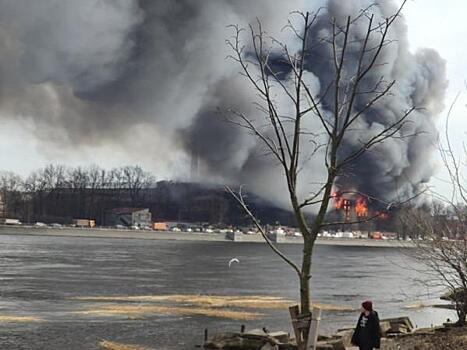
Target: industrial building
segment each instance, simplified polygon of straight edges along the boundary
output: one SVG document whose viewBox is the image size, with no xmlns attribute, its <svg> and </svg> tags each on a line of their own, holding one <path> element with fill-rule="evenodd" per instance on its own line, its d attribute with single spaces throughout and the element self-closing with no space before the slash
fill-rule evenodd
<svg viewBox="0 0 467 350">
<path fill-rule="evenodd" d="M 151 213 L 148 208 L 116 208 L 106 212 L 106 219 L 105 221 L 107 226 L 113 226 L 122 225 L 127 227 L 140 228 L 150 228 L 152 224 L 152 218 Z"/>
</svg>

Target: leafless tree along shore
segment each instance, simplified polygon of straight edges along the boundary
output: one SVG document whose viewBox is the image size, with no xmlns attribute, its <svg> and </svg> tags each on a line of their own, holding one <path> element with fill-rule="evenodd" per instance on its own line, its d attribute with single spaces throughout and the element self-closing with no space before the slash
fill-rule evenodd
<svg viewBox="0 0 467 350">
<path fill-rule="evenodd" d="M 307 347 L 311 314 L 311 298 L 310 287 L 313 250 L 317 236 L 321 230 L 342 223 L 326 221 L 326 215 L 333 193 L 336 180 L 345 176 L 360 157 L 388 139 L 408 136 L 401 132 L 407 124 L 416 106 L 400 111 L 400 115 L 390 124 L 375 132 L 362 131 L 360 121 L 363 115 L 391 93 L 396 81 L 387 81 L 383 75 L 377 81 L 367 78 L 385 64 L 382 54 L 391 44 L 388 33 L 399 16 L 404 4 L 391 16 L 381 20 L 371 13 L 374 4 L 362 10 L 355 17 L 331 18 L 320 10 L 315 13 L 294 13 L 284 30 L 290 30 L 300 47 L 294 50 L 285 43 L 267 35 L 259 21 L 247 30 L 233 26 L 234 37 L 226 41 L 233 51 L 231 58 L 241 67 L 241 73 L 250 83 L 257 95 L 257 99 L 253 101 L 257 109 L 256 115 L 247 115 L 237 110 L 230 110 L 227 114 L 228 120 L 260 140 L 268 156 L 280 166 L 276 170 L 281 173 L 286 183 L 291 206 L 304 241 L 301 265 L 296 264 L 281 252 L 268 238 L 264 229 L 251 210 L 240 192 L 227 188 L 250 217 L 268 244 L 296 273 L 299 279 L 300 301 L 300 317 L 305 323 L 297 340 L 303 350 Z M 308 58 L 319 54 L 318 50 L 329 50 L 334 69 L 330 81 L 323 94 L 316 93 L 312 83 L 307 75 L 306 67 Z M 301 171 L 307 162 L 318 156 L 327 173 L 318 186 L 307 183 Z M 317 22 L 328 21 L 328 29 L 317 41 L 309 40 Z M 287 67 L 288 73 L 272 65 L 271 58 L 275 55 L 282 57 L 281 67 Z M 350 137 L 358 140 L 358 147 L 349 150 L 342 140 Z M 280 108 L 279 99 L 286 100 L 291 110 Z M 366 103 L 356 105 L 356 97 L 365 96 Z M 305 213 L 311 209 L 316 213 L 311 220 Z M 375 217 L 359 218 L 357 222 L 370 220 Z M 366 28 L 363 35 L 356 34 L 362 27 Z M 247 39 L 242 39 L 245 32 L 249 34 Z M 303 192 L 312 194 L 304 196 Z"/>
</svg>

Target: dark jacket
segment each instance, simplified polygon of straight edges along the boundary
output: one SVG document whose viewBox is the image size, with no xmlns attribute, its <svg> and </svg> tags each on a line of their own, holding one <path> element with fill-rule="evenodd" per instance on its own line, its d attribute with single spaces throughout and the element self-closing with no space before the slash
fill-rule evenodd
<svg viewBox="0 0 467 350">
<path fill-rule="evenodd" d="M 375 311 L 371 311 L 367 318 L 362 312 L 359 318 L 351 341 L 355 345 L 359 346 L 362 348 L 368 348 L 370 349 L 375 348 L 379 349 L 380 347 L 381 330 L 380 327 L 378 313 Z"/>
</svg>

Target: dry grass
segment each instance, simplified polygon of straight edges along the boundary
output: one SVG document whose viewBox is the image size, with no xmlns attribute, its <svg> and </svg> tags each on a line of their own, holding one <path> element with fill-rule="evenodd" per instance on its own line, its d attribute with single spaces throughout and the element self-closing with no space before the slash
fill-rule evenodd
<svg viewBox="0 0 467 350">
<path fill-rule="evenodd" d="M 188 304 L 211 307 L 234 307 L 247 308 L 270 309 L 286 309 L 293 301 L 283 299 L 279 297 L 263 296 L 225 296 L 203 295 L 148 295 L 146 296 L 120 296 L 108 297 L 104 296 L 90 297 L 78 297 L 73 299 L 92 301 L 97 301 L 144 302 L 171 302 Z"/>
<path fill-rule="evenodd" d="M 21 323 L 38 322 L 42 322 L 43 320 L 37 317 L 31 316 L 10 316 L 0 315 L 0 322 L 4 322 Z"/>
<path fill-rule="evenodd" d="M 234 310 L 228 308 L 253 309 L 281 309 L 285 310 L 294 302 L 280 297 L 266 296 L 230 296 L 208 295 L 184 295 L 177 294 L 173 295 L 155 295 L 133 296 L 100 296 L 78 297 L 72 299 L 101 303 L 89 309 L 81 311 L 76 311 L 75 313 L 84 315 L 105 316 L 113 316 L 124 315 L 131 319 L 142 319 L 146 316 L 157 314 L 178 315 L 192 315 L 222 318 L 237 320 L 254 320 L 260 318 L 265 315 L 260 313 Z M 350 312 L 356 309 L 345 306 L 314 303 L 313 306 L 318 307 L 325 311 L 334 312 Z M 155 304 L 164 302 L 167 303 L 175 303 L 180 305 Z M 103 305 L 102 302 L 108 302 Z"/>
<path fill-rule="evenodd" d="M 341 305 L 327 304 L 317 303 L 313 303 L 313 305 L 311 306 L 319 308 L 324 311 L 333 312 L 352 312 L 360 309 Z"/>
<path fill-rule="evenodd" d="M 101 296 L 79 297 L 73 298 L 78 300 L 107 302 L 143 302 L 147 303 L 154 302 L 170 302 L 201 306 L 202 307 L 220 308 L 231 307 L 257 309 L 286 309 L 295 302 L 291 300 L 284 299 L 280 297 L 266 296 L 230 296 L 208 295 L 179 295 L 157 295 L 135 296 Z M 326 311 L 345 312 L 349 312 L 358 310 L 347 306 L 328 304 L 314 303 L 314 306 Z"/>
<path fill-rule="evenodd" d="M 99 344 L 103 349 L 110 350 L 150 350 L 148 348 L 136 345 L 118 343 L 105 340 L 102 340 Z"/>
<path fill-rule="evenodd" d="M 420 302 L 416 302 L 418 303 L 415 303 L 404 306 L 404 309 L 420 309 L 429 307 L 433 307 L 432 306 L 431 304 Z"/>
<path fill-rule="evenodd" d="M 76 311 L 77 314 L 102 316 L 125 315 L 131 317 L 143 315 L 157 314 L 180 315 L 198 315 L 210 317 L 215 317 L 239 320 L 253 320 L 263 316 L 262 314 L 249 312 L 237 311 L 222 309 L 218 309 L 195 307 L 177 307 L 153 305 L 135 305 L 107 304 L 97 308 L 83 311 Z"/>
<path fill-rule="evenodd" d="M 438 300 L 433 300 L 429 301 L 425 301 L 415 302 L 415 303 L 404 306 L 405 309 L 413 309 L 432 308 L 450 308 L 452 304 L 439 303 Z"/>
</svg>

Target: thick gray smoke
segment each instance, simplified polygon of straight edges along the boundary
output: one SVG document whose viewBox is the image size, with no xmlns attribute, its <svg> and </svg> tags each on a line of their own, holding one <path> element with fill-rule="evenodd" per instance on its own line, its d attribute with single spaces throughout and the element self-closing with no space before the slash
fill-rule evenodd
<svg viewBox="0 0 467 350">
<path fill-rule="evenodd" d="M 420 108 L 412 114 L 404 128 L 392 138 L 377 146 L 345 170 L 346 176 L 342 176 L 338 181 L 338 186 L 346 190 L 356 189 L 373 197 L 384 200 L 391 200 L 398 196 L 405 198 L 418 193 L 429 180 L 433 173 L 433 165 L 431 157 L 436 146 L 437 134 L 435 123 L 436 116 L 442 111 L 444 96 L 447 85 L 444 61 L 434 49 L 420 49 L 414 55 L 409 52 L 407 38 L 407 29 L 404 19 L 400 18 L 394 24 L 388 38 L 393 42 L 383 50 L 377 63 L 381 63 L 366 76 L 364 83 L 367 88 L 362 90 L 370 91 L 382 76 L 387 81 L 397 81 L 391 92 L 364 114 L 353 132 L 349 133 L 345 139 L 344 152 L 350 152 L 361 146 L 361 141 L 396 122 L 408 109 L 414 106 Z M 329 24 L 329 17 L 336 18 L 341 25 L 345 24 L 347 16 L 356 17 L 361 9 L 371 4 L 371 1 L 360 1 L 346 2 L 331 0 L 327 4 L 328 15 L 322 16 L 317 26 L 319 30 L 313 31 L 310 44 L 316 43 L 328 31 L 332 30 Z M 315 50 L 319 55 L 311 56 L 306 67 L 321 81 L 322 93 L 334 77 L 330 75 L 334 70 L 329 45 L 320 45 Z M 348 60 L 343 73 L 344 77 L 351 76 L 367 29 L 367 20 L 356 23 L 353 27 L 351 40 L 356 40 L 360 44 L 348 46 L 348 56 L 354 58 Z M 386 1 L 373 8 L 375 20 L 380 22 L 397 12 L 397 8 L 393 1 Z M 359 109 L 368 102 L 368 94 L 357 95 L 355 106 Z M 332 94 L 327 101 L 332 106 Z"/>
<path fill-rule="evenodd" d="M 189 178 L 190 149 L 196 147 L 203 177 L 212 181 L 245 183 L 256 192 L 278 203 L 285 203 L 287 199 L 281 177 L 272 161 L 265 158 L 257 140 L 228 124 L 218 115 L 217 109 L 235 107 L 247 113 L 256 113 L 252 103 L 256 96 L 248 83 L 238 75 L 238 66 L 224 58 L 230 53 L 225 41 L 232 33 L 227 24 L 245 26 L 259 18 L 268 32 L 294 47 L 292 36 L 282 29 L 291 10 L 315 10 L 318 6 L 327 5 L 329 15 L 340 19 L 366 6 L 367 1 L 315 1 L 297 0 L 283 1 L 257 0 L 151 0 L 80 0 L 0 0 L 0 118 L 10 118 L 34 125 L 37 137 L 49 148 L 112 147 L 126 150 L 135 161 L 156 172 L 172 163 L 183 161 L 172 177 Z M 397 81 L 396 91 L 365 116 L 362 127 L 371 129 L 381 127 L 393 120 L 400 111 L 414 104 L 426 108 L 416 114 L 408 133 L 424 131 L 420 136 L 389 141 L 367 156 L 352 171 L 353 176 L 343 181 L 370 194 L 389 198 L 394 192 L 394 183 L 405 193 L 411 193 L 432 174 L 430 159 L 435 136 L 434 117 L 440 112 L 446 83 L 443 61 L 436 52 L 427 49 L 411 54 L 408 50 L 405 24 L 401 19 L 390 34 L 396 41 L 384 54 L 386 65 L 379 68 L 374 77 L 384 74 Z M 322 56 L 307 62 L 308 75 L 314 89 L 321 90 L 329 79 L 329 54 L 323 50 Z M 319 179 L 323 169 L 320 160 L 309 163 L 304 172 L 309 182 Z M 395 10 L 391 1 L 384 1 L 373 11 L 385 17 Z M 354 136 L 345 140 L 349 148 L 353 147 Z M 317 25 L 327 28 L 326 18 Z"/>
</svg>

